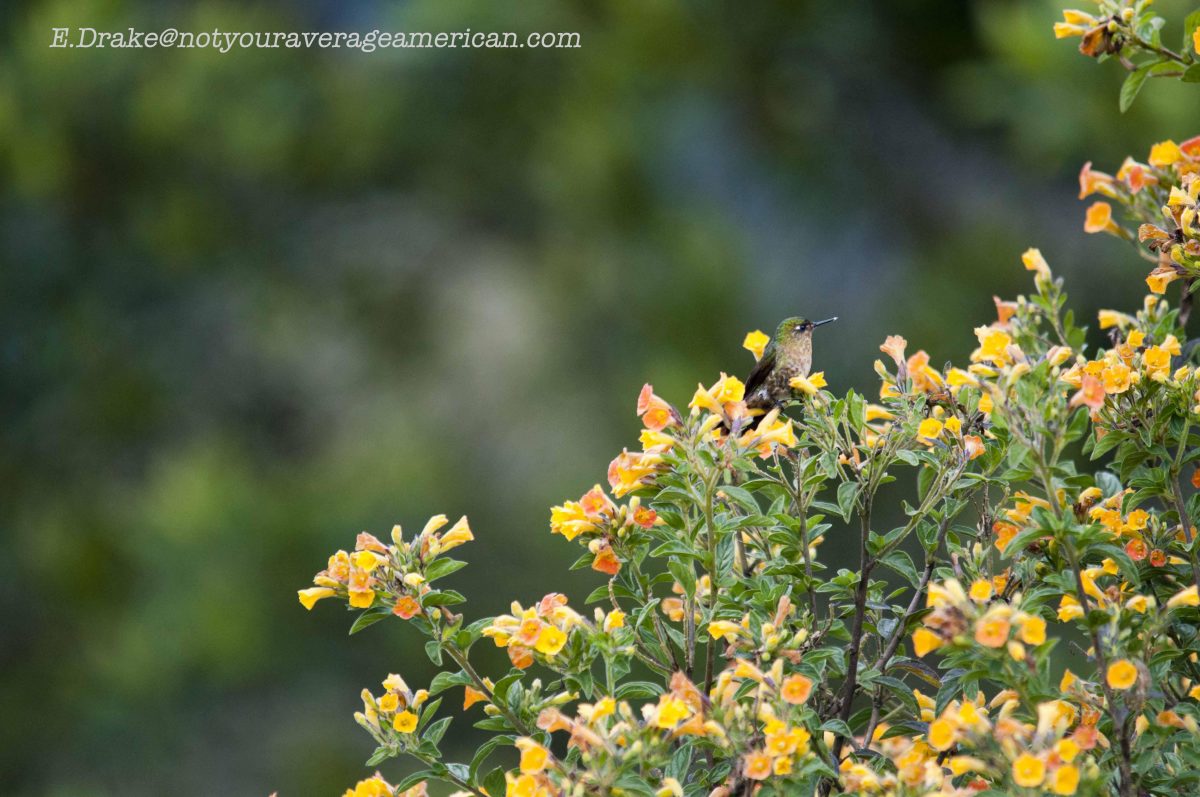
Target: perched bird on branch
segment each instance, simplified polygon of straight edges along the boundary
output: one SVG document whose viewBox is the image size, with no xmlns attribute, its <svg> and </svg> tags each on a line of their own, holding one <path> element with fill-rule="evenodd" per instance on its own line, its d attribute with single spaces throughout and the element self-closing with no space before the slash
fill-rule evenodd
<svg viewBox="0 0 1200 797">
<path fill-rule="evenodd" d="M 790 317 L 780 323 L 773 337 L 745 382 L 745 402 L 750 409 L 769 410 L 796 396 L 789 382 L 797 376 L 807 377 L 810 373 L 812 364 L 812 336 L 815 328 L 837 320 L 837 317 L 814 322 L 800 317 Z"/>
</svg>

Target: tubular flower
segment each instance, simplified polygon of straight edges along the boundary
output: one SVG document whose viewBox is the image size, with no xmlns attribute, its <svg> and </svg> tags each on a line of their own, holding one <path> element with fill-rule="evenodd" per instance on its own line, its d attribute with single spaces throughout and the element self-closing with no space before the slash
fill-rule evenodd
<svg viewBox="0 0 1200 797">
<path fill-rule="evenodd" d="M 608 480 L 614 496 L 619 498 L 647 484 L 657 471 L 662 463 L 662 457 L 655 454 L 640 453 L 624 450 L 610 464 L 608 471 Z"/>
<path fill-rule="evenodd" d="M 817 372 L 807 377 L 803 376 L 796 376 L 789 381 L 789 386 L 809 396 L 813 396 L 822 388 L 826 387 L 827 383 L 824 376 L 824 372 Z"/>
<path fill-rule="evenodd" d="M 1033 788 L 1042 784 L 1046 773 L 1045 763 L 1040 759 L 1028 753 L 1023 753 L 1014 760 L 1012 767 L 1012 774 L 1014 782 L 1019 786 L 1026 788 Z"/>
<path fill-rule="evenodd" d="M 641 418 L 645 428 L 653 432 L 659 432 L 676 422 L 678 414 L 671 405 L 654 393 L 651 385 L 647 383 L 643 387 L 639 395 L 637 405 L 637 415 Z"/>
<path fill-rule="evenodd" d="M 1136 683 L 1138 676 L 1137 667 L 1127 659 L 1120 659 L 1109 664 L 1106 674 L 1106 681 L 1111 688 L 1121 690 L 1129 689 Z"/>
<path fill-rule="evenodd" d="M 766 347 L 771 339 L 759 329 L 746 334 L 741 346 L 752 353 L 756 361 L 760 360 Z"/>
<path fill-rule="evenodd" d="M 1094 203 L 1087 209 L 1084 227 L 1086 233 L 1096 233 L 1105 232 L 1113 234 L 1119 234 L 1121 228 L 1112 220 L 1112 208 L 1109 203 L 1100 201 Z"/>
</svg>

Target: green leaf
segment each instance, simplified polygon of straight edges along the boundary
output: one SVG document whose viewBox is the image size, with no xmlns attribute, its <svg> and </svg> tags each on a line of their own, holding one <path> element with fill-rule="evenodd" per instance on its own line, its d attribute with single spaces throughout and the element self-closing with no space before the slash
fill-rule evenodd
<svg viewBox="0 0 1200 797">
<path fill-rule="evenodd" d="M 466 601 L 465 597 L 456 591 L 452 590 L 441 590 L 443 591 L 432 592 L 422 597 L 421 601 L 423 606 L 429 607 L 433 606 L 454 605 L 463 603 Z"/>
<path fill-rule="evenodd" d="M 844 521 L 849 522 L 859 488 L 858 482 L 851 481 L 842 483 L 838 488 L 837 493 L 837 500 L 838 510 Z"/>
<path fill-rule="evenodd" d="M 1181 78 L 1183 82 L 1192 83 L 1200 83 L 1200 64 L 1194 64 L 1185 70 Z"/>
<path fill-rule="evenodd" d="M 362 612 L 358 616 L 350 628 L 349 633 L 351 635 L 355 634 L 387 617 L 392 613 L 389 607 L 375 607 Z"/>
<path fill-rule="evenodd" d="M 1148 64 L 1140 67 L 1128 75 L 1121 88 L 1119 100 L 1119 111 L 1124 114 L 1133 103 L 1149 75 L 1150 69 L 1154 64 Z"/>
<path fill-rule="evenodd" d="M 502 767 L 497 767 L 490 772 L 484 779 L 482 785 L 489 795 L 500 795 L 505 793 L 507 786 L 505 776 L 505 771 Z"/>
<path fill-rule="evenodd" d="M 424 575 L 427 581 L 433 581 L 451 574 L 466 566 L 467 562 L 446 558 L 437 559 L 426 567 Z"/>
<path fill-rule="evenodd" d="M 433 678 L 428 689 L 429 695 L 432 697 L 454 686 L 463 686 L 471 683 L 471 679 L 466 673 L 461 671 L 455 672 L 447 672 L 443 671 L 438 673 Z"/>
<path fill-rule="evenodd" d="M 421 736 L 422 743 L 431 742 L 436 745 L 440 742 L 452 720 L 452 717 L 445 717 L 430 724 L 423 732 Z"/>
<path fill-rule="evenodd" d="M 847 739 L 853 739 L 853 734 L 847 723 L 840 719 L 834 718 L 826 721 L 820 726 L 819 730 L 824 731 L 831 731 L 840 735 Z"/>
<path fill-rule="evenodd" d="M 1184 20 L 1184 29 L 1182 47 L 1182 51 L 1187 52 L 1192 51 L 1194 46 L 1193 37 L 1194 32 L 1200 25 L 1200 7 L 1187 15 Z"/>
</svg>

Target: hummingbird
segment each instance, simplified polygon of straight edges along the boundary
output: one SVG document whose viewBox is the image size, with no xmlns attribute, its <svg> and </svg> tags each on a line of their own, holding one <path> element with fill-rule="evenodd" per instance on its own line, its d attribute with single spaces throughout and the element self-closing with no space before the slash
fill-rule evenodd
<svg viewBox="0 0 1200 797">
<path fill-rule="evenodd" d="M 836 317 L 814 322 L 801 317 L 790 317 L 780 323 L 771 341 L 745 382 L 745 400 L 748 408 L 769 410 L 793 397 L 794 391 L 788 382 L 796 376 L 809 376 L 812 363 L 812 333 L 815 328 L 837 320 Z"/>
</svg>

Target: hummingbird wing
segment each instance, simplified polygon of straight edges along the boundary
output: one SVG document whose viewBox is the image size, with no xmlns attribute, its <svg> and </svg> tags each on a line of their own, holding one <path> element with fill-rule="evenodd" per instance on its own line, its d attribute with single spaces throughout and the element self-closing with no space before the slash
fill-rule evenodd
<svg viewBox="0 0 1200 797">
<path fill-rule="evenodd" d="M 746 380 L 745 385 L 745 395 L 749 397 L 765 383 L 766 378 L 775 366 L 776 356 L 776 347 L 773 340 L 767 347 Z"/>
</svg>

